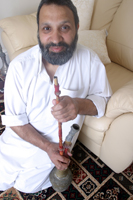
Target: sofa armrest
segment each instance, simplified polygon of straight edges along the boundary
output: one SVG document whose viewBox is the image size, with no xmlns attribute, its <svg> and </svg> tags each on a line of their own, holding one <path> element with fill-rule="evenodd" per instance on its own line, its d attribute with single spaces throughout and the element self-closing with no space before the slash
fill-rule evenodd
<svg viewBox="0 0 133 200">
<path fill-rule="evenodd" d="M 124 86 L 115 92 L 110 99 L 107 105 L 107 107 L 106 111 L 105 116 L 111 118 L 115 118 L 125 113 L 133 112 L 133 80 L 129 82 Z"/>
</svg>

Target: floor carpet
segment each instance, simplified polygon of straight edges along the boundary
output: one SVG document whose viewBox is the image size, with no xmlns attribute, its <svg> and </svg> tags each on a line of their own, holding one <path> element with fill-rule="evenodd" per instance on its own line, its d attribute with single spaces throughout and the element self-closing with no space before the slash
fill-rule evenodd
<svg viewBox="0 0 133 200">
<path fill-rule="evenodd" d="M 40 191 L 36 193 L 30 194 L 23 193 L 13 188 L 11 188 L 5 191 L 0 191 L 0 200 L 90 200 L 133 200 L 133 164 L 130 166 L 123 172 L 119 174 L 116 174 L 97 157 L 91 152 L 82 144 L 78 140 L 73 149 L 73 156 L 70 164 L 70 168 L 73 174 L 73 178 L 72 183 L 67 190 L 61 193 L 57 192 L 51 187 L 45 190 Z M 5 113 L 2 109 L 3 106 L 1 102 L 0 107 L 0 114 Z M 0 129 L 0 134 L 3 132 L 4 128 L 1 124 Z"/>
</svg>

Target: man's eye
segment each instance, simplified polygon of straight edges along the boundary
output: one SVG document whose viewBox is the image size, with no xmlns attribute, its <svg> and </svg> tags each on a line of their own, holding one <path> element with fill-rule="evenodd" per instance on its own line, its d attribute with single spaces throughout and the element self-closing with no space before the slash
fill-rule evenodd
<svg viewBox="0 0 133 200">
<path fill-rule="evenodd" d="M 44 27 L 43 30 L 45 31 L 49 31 L 50 29 L 50 27 Z"/>
<path fill-rule="evenodd" d="M 69 26 L 63 26 L 60 28 L 64 31 L 68 30 L 69 28 Z"/>
</svg>

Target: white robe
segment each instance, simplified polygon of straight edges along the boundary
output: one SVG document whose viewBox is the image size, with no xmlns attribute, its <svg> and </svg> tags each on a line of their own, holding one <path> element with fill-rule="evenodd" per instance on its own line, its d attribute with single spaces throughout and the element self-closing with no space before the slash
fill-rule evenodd
<svg viewBox="0 0 133 200">
<path fill-rule="evenodd" d="M 42 57 L 40 51 L 39 46 L 37 45 L 13 60 L 10 64 L 5 83 L 5 92 L 4 96 L 5 108 L 5 115 L 2 116 L 2 121 L 5 126 L 6 124 L 6 129 L 0 137 L 0 190 L 5 190 L 11 187 L 14 187 L 22 192 L 33 193 L 51 186 L 49 179 L 49 172 L 53 169 L 54 165 L 49 158 L 46 152 L 20 138 L 16 133 L 11 130 L 10 126 L 18 126 L 30 123 L 37 130 L 46 138 L 53 142 L 59 142 L 58 133 L 58 124 L 56 120 L 51 114 L 52 100 L 55 99 L 54 88 L 54 83 L 51 83 L 50 77 L 48 75 L 45 68 L 42 63 Z M 92 51 L 80 45 L 78 45 L 71 59 L 65 64 L 58 67 L 55 76 L 57 76 L 61 92 L 61 96 L 66 95 L 72 97 L 87 98 L 93 101 L 97 108 L 98 112 L 98 118 L 104 115 L 106 103 L 111 94 L 111 90 L 106 75 L 105 68 L 96 54 Z M 62 125 L 63 141 L 69 132 L 72 124 L 77 123 L 81 127 L 85 116 L 78 115 L 77 118 Z M 73 141 L 73 146 L 79 134 L 79 133 L 77 133 Z"/>
</svg>

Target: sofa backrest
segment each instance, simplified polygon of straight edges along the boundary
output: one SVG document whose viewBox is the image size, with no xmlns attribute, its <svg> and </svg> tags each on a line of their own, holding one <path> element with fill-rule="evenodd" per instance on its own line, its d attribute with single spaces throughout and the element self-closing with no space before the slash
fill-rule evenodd
<svg viewBox="0 0 133 200">
<path fill-rule="evenodd" d="M 20 15 L 7 18 L 0 20 L 0 27 L 2 27 L 3 31 L 1 36 L 5 47 L 7 50 L 10 60 L 11 60 L 21 53 L 34 46 L 37 44 L 37 29 L 36 16 L 36 12 L 28 15 Z"/>
<path fill-rule="evenodd" d="M 123 0 L 115 15 L 113 20 L 109 29 L 109 33 L 107 39 L 107 45 L 109 56 L 111 60 L 112 61 L 132 71 L 133 71 L 133 0 Z"/>
<path fill-rule="evenodd" d="M 91 30 L 99 30 L 106 29 L 108 30 L 113 19 L 120 5 L 123 0 L 95 0 L 94 8 L 91 24 Z"/>
</svg>

